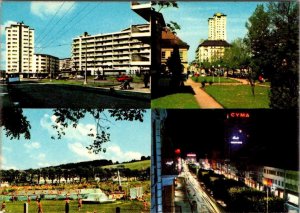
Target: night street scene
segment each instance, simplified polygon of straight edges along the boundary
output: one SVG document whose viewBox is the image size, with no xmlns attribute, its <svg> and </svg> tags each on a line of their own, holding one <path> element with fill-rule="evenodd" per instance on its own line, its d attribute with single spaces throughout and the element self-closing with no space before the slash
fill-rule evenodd
<svg viewBox="0 0 300 213">
<path fill-rule="evenodd" d="M 182 110 L 152 110 L 152 174 L 152 212 L 294 212 L 299 212 L 299 191 L 298 128 L 298 111 L 293 110 Z"/>
<path fill-rule="evenodd" d="M 1 2 L 1 25 L 3 29 L 1 37 L 0 87 L 1 101 L 5 107 L 13 105 L 24 108 L 89 107 L 98 108 L 150 108 L 151 95 L 150 86 L 151 47 L 150 17 L 151 3 L 141 4 L 134 2 L 78 2 L 61 2 L 57 1 L 37 2 L 6 2 Z"/>
</svg>

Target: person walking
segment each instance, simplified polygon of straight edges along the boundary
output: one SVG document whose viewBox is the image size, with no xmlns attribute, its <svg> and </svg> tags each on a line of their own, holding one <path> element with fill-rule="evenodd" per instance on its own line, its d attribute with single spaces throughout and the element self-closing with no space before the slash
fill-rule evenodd
<svg viewBox="0 0 300 213">
<path fill-rule="evenodd" d="M 4 209 L 6 209 L 6 205 L 5 201 L 3 201 L 1 206 L 1 210 L 3 213 L 7 210 Z"/>
<path fill-rule="evenodd" d="M 150 80 L 150 76 L 148 72 L 145 72 L 144 75 L 144 80 L 143 78 L 145 88 L 149 88 L 148 84 Z"/>
<path fill-rule="evenodd" d="M 42 204 L 41 203 L 41 199 L 38 199 L 37 203 L 38 209 L 38 213 L 43 213 Z"/>
<path fill-rule="evenodd" d="M 65 202 L 65 213 L 69 213 L 69 203 L 70 201 L 68 196 L 67 195 Z"/>
<path fill-rule="evenodd" d="M 82 207 L 82 199 L 80 198 L 78 198 L 78 211 L 80 211 Z"/>
</svg>

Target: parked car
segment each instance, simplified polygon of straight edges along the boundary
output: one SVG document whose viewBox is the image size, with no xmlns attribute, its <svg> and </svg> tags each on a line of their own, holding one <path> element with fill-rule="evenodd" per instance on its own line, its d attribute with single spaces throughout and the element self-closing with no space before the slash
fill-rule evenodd
<svg viewBox="0 0 300 213">
<path fill-rule="evenodd" d="M 120 82 L 128 81 L 131 82 L 133 81 L 133 78 L 129 76 L 125 75 L 120 75 L 122 76 L 117 77 L 117 81 Z"/>
<path fill-rule="evenodd" d="M 84 79 L 84 76 L 78 75 L 73 78 L 75 79 Z"/>
</svg>

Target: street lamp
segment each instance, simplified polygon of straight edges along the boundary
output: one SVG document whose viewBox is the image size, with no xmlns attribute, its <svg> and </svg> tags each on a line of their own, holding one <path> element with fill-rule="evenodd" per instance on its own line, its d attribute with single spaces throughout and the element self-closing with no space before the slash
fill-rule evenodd
<svg viewBox="0 0 300 213">
<path fill-rule="evenodd" d="M 84 46 L 86 46 L 85 51 L 85 70 L 84 85 L 88 84 L 87 83 L 87 38 L 85 42 L 86 45 Z"/>
<path fill-rule="evenodd" d="M 219 85 L 220 83 L 220 64 L 218 64 L 218 69 L 219 81 Z"/>
<path fill-rule="evenodd" d="M 214 81 L 214 66 L 212 66 L 213 70 L 212 68 L 213 79 L 213 83 Z"/>
</svg>

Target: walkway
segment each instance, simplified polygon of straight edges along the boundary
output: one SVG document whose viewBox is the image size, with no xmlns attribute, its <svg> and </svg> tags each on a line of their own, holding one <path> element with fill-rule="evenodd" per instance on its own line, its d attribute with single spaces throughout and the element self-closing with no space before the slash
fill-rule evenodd
<svg viewBox="0 0 300 213">
<path fill-rule="evenodd" d="M 207 109 L 220 109 L 224 108 L 209 95 L 202 89 L 201 90 L 200 85 L 202 84 L 195 82 L 189 78 L 185 83 L 186 86 L 190 86 L 193 88 L 195 95 L 194 95 L 200 107 L 200 108 Z"/>
</svg>

